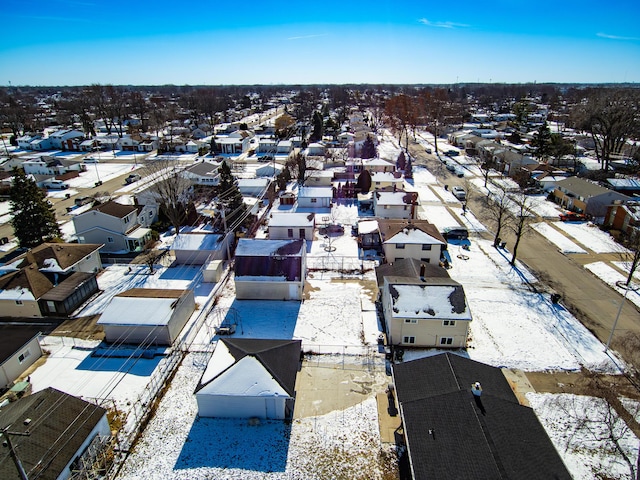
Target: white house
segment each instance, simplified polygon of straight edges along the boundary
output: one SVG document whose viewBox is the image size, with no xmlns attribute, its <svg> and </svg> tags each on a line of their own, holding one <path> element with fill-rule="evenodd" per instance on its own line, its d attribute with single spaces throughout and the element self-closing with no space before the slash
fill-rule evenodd
<svg viewBox="0 0 640 480">
<path fill-rule="evenodd" d="M 237 243 L 234 269 L 235 275 L 236 298 L 240 299 L 302 300 L 306 270 L 306 240 L 273 240 L 241 238 Z"/>
<path fill-rule="evenodd" d="M 112 298 L 97 323 L 104 328 L 105 340 L 110 343 L 150 344 L 159 345 L 171 345 L 175 342 L 184 326 L 195 309 L 194 295 L 192 290 L 155 289 L 134 288 L 116 295 Z"/>
<path fill-rule="evenodd" d="M 59 130 L 49 135 L 49 139 L 51 144 L 51 148 L 65 150 L 75 150 L 79 145 L 80 139 L 84 139 L 84 133 L 78 130 L 66 129 L 68 130 Z"/>
<path fill-rule="evenodd" d="M 467 343 L 468 330 L 472 317 L 462 285 L 450 279 L 438 277 L 429 277 L 417 278 L 385 276 L 381 295 L 388 343 L 398 346 L 423 347 L 437 347 L 464 348 Z"/>
<path fill-rule="evenodd" d="M 282 140 L 278 142 L 276 149 L 276 153 L 281 154 L 289 154 L 293 150 L 292 141 L 288 140 Z"/>
<path fill-rule="evenodd" d="M 315 213 L 275 212 L 270 215 L 268 221 L 268 233 L 269 239 L 304 239 L 313 240 L 315 225 Z"/>
<path fill-rule="evenodd" d="M 92 465 L 112 438 L 106 409 L 49 387 L 32 394 L 24 396 L 16 401 L 4 406 L 0 412 L 0 424 L 10 425 L 15 438 L 19 438 L 19 459 L 24 469 L 30 473 L 28 478 L 66 480 L 75 476 L 81 465 Z M 0 478 L 7 479 L 20 478 L 14 461 L 7 455 L 0 463 Z"/>
<path fill-rule="evenodd" d="M 313 170 L 308 172 L 308 176 L 305 182 L 307 186 L 312 187 L 331 187 L 333 181 L 334 175 L 334 171 L 324 170 Z"/>
<path fill-rule="evenodd" d="M 322 143 L 310 143 L 307 148 L 307 155 L 312 156 L 324 156 L 325 154 L 326 148 L 324 144 Z"/>
<path fill-rule="evenodd" d="M 42 356 L 42 351 L 38 340 L 41 332 L 41 327 L 36 324 L 0 324 L 0 333 L 3 339 L 0 343 L 0 387 L 9 387 L 32 365 Z"/>
<path fill-rule="evenodd" d="M 333 195 L 332 187 L 300 187 L 298 191 L 298 196 L 297 203 L 299 208 L 331 208 L 331 206 Z"/>
<path fill-rule="evenodd" d="M 42 138 L 42 134 L 26 134 L 17 138 L 17 142 L 19 147 L 22 149 L 31 149 L 31 142 L 38 140 Z"/>
<path fill-rule="evenodd" d="M 232 338 L 219 341 L 195 391 L 199 416 L 206 417 L 281 419 L 291 418 L 295 399 L 295 383 L 300 361 L 301 347 L 301 340 L 286 340 Z"/>
<path fill-rule="evenodd" d="M 395 172 L 395 164 L 385 160 L 378 158 L 374 158 L 372 159 L 367 159 L 363 160 L 363 168 L 373 174 L 375 172 Z"/>
<path fill-rule="evenodd" d="M 415 219 L 417 215 L 417 206 L 419 205 L 417 192 L 407 192 L 400 190 L 390 191 L 378 190 L 373 193 L 373 207 L 375 216 L 382 219 Z"/>
<path fill-rule="evenodd" d="M 219 184 L 219 163 L 207 162 L 199 162 L 184 170 L 181 175 L 183 175 L 191 180 L 194 184 L 215 186 Z"/>
</svg>

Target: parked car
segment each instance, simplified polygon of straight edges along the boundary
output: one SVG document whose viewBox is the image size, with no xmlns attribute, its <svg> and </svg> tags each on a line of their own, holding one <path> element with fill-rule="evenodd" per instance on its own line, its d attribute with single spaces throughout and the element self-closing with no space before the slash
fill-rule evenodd
<svg viewBox="0 0 640 480">
<path fill-rule="evenodd" d="M 581 213 L 571 212 L 566 212 L 559 215 L 560 220 L 564 222 L 569 221 L 583 221 L 587 220 L 585 215 Z"/>
<path fill-rule="evenodd" d="M 458 167 L 456 167 L 454 171 L 455 174 L 460 178 L 464 177 L 464 170 L 462 168 Z"/>
<path fill-rule="evenodd" d="M 463 239 L 463 240 L 468 238 L 468 230 L 463 227 L 446 227 L 443 231 L 443 236 L 447 239 Z"/>
<path fill-rule="evenodd" d="M 454 186 L 452 189 L 452 193 L 458 200 L 462 201 L 466 200 L 466 192 L 464 188 L 459 186 Z"/>
<path fill-rule="evenodd" d="M 76 197 L 74 201 L 75 205 L 79 207 L 80 206 L 90 203 L 94 200 L 92 197 Z"/>
<path fill-rule="evenodd" d="M 450 149 L 446 151 L 445 150 L 445 155 L 452 156 L 457 156 L 461 153 L 458 150 Z"/>
<path fill-rule="evenodd" d="M 129 176 L 125 178 L 125 184 L 129 185 L 130 184 L 140 180 L 141 178 L 142 177 L 138 174 L 130 174 Z"/>
<path fill-rule="evenodd" d="M 95 157 L 85 157 L 83 161 L 85 162 L 83 163 L 99 163 L 99 159 Z"/>
<path fill-rule="evenodd" d="M 52 189 L 56 189 L 63 190 L 69 188 L 69 185 L 64 182 L 61 180 L 52 180 L 48 183 L 47 188 Z"/>
<path fill-rule="evenodd" d="M 454 164 L 450 162 L 446 162 L 446 169 L 451 172 L 455 172 L 456 168 L 455 164 Z"/>
<path fill-rule="evenodd" d="M 432 153 L 432 149 L 430 147 L 426 147 L 425 150 L 425 151 L 427 154 L 431 154 Z"/>
</svg>

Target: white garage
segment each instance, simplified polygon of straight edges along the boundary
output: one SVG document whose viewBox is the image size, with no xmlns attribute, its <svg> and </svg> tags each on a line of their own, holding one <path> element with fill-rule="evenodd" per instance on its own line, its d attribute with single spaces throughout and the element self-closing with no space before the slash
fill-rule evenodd
<svg viewBox="0 0 640 480">
<path fill-rule="evenodd" d="M 157 289 L 134 288 L 113 297 L 96 324 L 104 326 L 105 340 L 109 343 L 172 345 L 195 309 L 195 302 L 193 290 Z"/>
<path fill-rule="evenodd" d="M 220 339 L 195 392 L 199 416 L 210 417 L 283 419 L 292 417 L 295 394 L 295 382 L 300 363 L 301 340 L 242 339 Z"/>
</svg>

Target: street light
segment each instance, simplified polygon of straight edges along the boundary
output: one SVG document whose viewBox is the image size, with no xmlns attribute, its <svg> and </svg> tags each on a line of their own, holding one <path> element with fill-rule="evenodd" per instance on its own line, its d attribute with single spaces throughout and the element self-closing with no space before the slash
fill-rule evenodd
<svg viewBox="0 0 640 480">
<path fill-rule="evenodd" d="M 625 290 L 625 292 L 616 315 L 608 340 L 606 344 L 604 352 L 606 353 L 609 349 L 616 327 L 624 305 L 625 304 L 627 295 L 629 291 L 637 291 L 638 287 L 635 288 L 630 285 L 628 285 L 623 281 L 617 281 L 616 286 Z"/>
</svg>

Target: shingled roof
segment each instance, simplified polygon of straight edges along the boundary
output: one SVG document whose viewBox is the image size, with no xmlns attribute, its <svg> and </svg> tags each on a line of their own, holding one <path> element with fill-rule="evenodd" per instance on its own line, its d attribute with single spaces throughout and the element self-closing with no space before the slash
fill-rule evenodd
<svg viewBox="0 0 640 480">
<path fill-rule="evenodd" d="M 138 211 L 138 207 L 131 205 L 125 205 L 112 201 L 108 201 L 108 202 L 94 206 L 84 214 L 92 211 L 96 211 L 112 216 L 119 218 L 123 218 L 134 211 Z"/>
<path fill-rule="evenodd" d="M 97 244 L 83 244 L 61 243 L 43 243 L 17 258 L 25 260 L 26 264 L 36 263 L 39 268 L 47 268 L 47 260 L 54 259 L 59 267 L 63 270 L 66 270 L 97 250 L 103 245 Z"/>
<path fill-rule="evenodd" d="M 393 373 L 405 434 L 410 465 L 414 480 L 443 478 L 500 480 L 520 478 L 535 479 L 572 479 L 570 475 L 533 410 L 519 404 L 501 370 L 451 353 L 446 353 L 430 357 L 394 365 Z M 470 388 L 476 381 L 482 384 L 482 395 L 475 398 Z"/>
<path fill-rule="evenodd" d="M 295 392 L 295 382 L 300 360 L 301 340 L 254 339 L 242 338 L 224 339 L 220 340 L 226 347 L 233 358 L 235 365 L 245 357 L 250 356 L 256 358 L 260 363 L 288 394 L 293 397 Z M 206 379 L 206 372 L 195 391 L 197 392 L 219 375 L 221 372 L 213 378 Z"/>
<path fill-rule="evenodd" d="M 37 264 L 33 263 L 16 272 L 10 273 L 4 276 L 0 277 L 0 290 L 10 290 L 22 288 L 30 291 L 37 300 L 47 292 L 53 288 L 53 284 L 44 274 L 39 271 Z"/>
<path fill-rule="evenodd" d="M 0 409 L 0 423 L 3 427 L 9 425 L 12 432 L 29 432 L 28 436 L 12 436 L 14 447 L 24 468 L 29 474 L 29 478 L 56 479 L 63 471 L 68 463 L 72 461 L 83 443 L 106 413 L 105 409 L 52 388 L 48 388 L 25 397 Z M 15 464 L 8 454 L 3 454 L 0 463 L 0 478 L 7 479 L 19 478 Z M 31 419 L 30 423 L 25 421 Z"/>
</svg>

